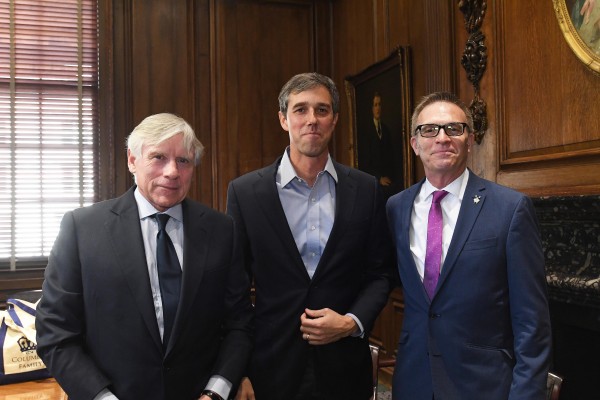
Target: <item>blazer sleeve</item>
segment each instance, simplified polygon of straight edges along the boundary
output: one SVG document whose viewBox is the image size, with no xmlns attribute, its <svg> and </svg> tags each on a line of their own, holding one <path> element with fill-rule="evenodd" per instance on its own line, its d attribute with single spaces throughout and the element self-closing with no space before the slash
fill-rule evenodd
<svg viewBox="0 0 600 400">
<path fill-rule="evenodd" d="M 509 399 L 524 399 L 543 398 L 550 361 L 551 345 L 551 334 L 545 275 L 545 265 L 538 225 L 533 205 L 528 197 L 523 196 L 516 208 L 510 226 L 506 247 L 510 304 L 516 362 L 513 372 L 513 379 Z"/>
<path fill-rule="evenodd" d="M 59 384 L 74 398 L 92 398 L 108 385 L 109 381 L 100 371 L 84 349 L 85 323 L 81 270 L 81 265 L 78 256 L 77 231 L 73 212 L 67 212 L 62 220 L 60 231 L 50 254 L 43 285 L 43 294 L 36 311 L 37 352 Z"/>
<path fill-rule="evenodd" d="M 232 398 L 237 390 L 237 386 L 246 373 L 246 369 L 253 346 L 253 308 L 250 297 L 250 285 L 248 277 L 244 271 L 239 241 L 234 228 L 234 221 L 230 218 L 232 227 L 231 244 L 232 251 L 226 291 L 225 295 L 226 315 L 223 326 L 223 339 L 214 371 L 216 375 L 225 377 L 234 385 L 231 392 Z"/>
<path fill-rule="evenodd" d="M 356 300 L 348 312 L 356 315 L 363 325 L 364 332 L 368 334 L 372 329 L 376 319 L 387 302 L 390 293 L 394 286 L 394 263 L 392 242 L 386 220 L 385 205 L 381 191 L 373 181 L 372 189 L 375 193 L 372 197 L 370 223 L 367 238 L 364 272 L 364 282 Z"/>
</svg>

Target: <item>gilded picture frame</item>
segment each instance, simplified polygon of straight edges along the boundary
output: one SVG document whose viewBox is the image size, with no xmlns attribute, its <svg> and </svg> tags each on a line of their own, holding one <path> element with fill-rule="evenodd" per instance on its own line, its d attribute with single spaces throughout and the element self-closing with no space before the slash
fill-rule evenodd
<svg viewBox="0 0 600 400">
<path fill-rule="evenodd" d="M 345 87 L 350 110 L 350 156 L 353 166 L 375 176 L 378 180 L 386 198 L 410 186 L 413 182 L 414 154 L 410 145 L 410 121 L 412 110 L 411 100 L 410 49 L 406 47 L 397 47 L 384 59 L 368 67 L 357 74 L 345 78 Z"/>
<path fill-rule="evenodd" d="M 557 17 L 560 28 L 568 44 L 578 58 L 590 69 L 595 73 L 600 75 L 600 1 L 584 0 L 553 0 L 553 4 Z"/>
</svg>

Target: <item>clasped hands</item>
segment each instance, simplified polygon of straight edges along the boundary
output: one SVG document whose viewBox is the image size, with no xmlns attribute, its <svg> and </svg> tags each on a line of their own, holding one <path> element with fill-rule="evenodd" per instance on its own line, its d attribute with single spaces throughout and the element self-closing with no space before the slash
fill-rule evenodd
<svg viewBox="0 0 600 400">
<path fill-rule="evenodd" d="M 306 309 L 300 318 L 301 322 L 300 330 L 302 334 L 302 338 L 312 345 L 323 345 L 332 343 L 344 337 L 349 336 L 355 332 L 358 327 L 354 319 L 349 316 L 340 314 L 328 308 L 317 310 Z"/>
<path fill-rule="evenodd" d="M 302 338 L 312 345 L 323 345 L 332 343 L 344 337 L 352 335 L 359 328 L 352 317 L 340 314 L 328 308 L 317 310 L 305 309 L 300 318 L 301 324 L 300 329 Z M 246 376 L 241 383 L 235 398 L 237 400 L 254 400 L 255 398 L 253 387 L 249 379 Z"/>
</svg>

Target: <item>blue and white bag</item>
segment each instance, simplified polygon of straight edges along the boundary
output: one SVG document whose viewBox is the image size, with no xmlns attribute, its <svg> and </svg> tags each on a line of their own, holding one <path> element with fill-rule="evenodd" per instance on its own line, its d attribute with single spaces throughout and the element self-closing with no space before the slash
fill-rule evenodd
<svg viewBox="0 0 600 400">
<path fill-rule="evenodd" d="M 33 303 L 16 299 L 7 299 L 7 310 L 0 312 L 0 346 L 1 350 L 0 357 L 0 384 L 4 384 L 32 380 L 44 379 L 51 376 L 37 353 L 35 322 L 35 318 L 37 302 Z"/>
</svg>

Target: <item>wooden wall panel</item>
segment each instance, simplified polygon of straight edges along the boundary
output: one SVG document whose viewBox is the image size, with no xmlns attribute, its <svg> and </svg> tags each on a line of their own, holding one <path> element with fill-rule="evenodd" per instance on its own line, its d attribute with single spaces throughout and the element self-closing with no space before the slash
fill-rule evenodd
<svg viewBox="0 0 600 400">
<path fill-rule="evenodd" d="M 344 88 L 344 78 L 349 75 L 354 75 L 387 56 L 399 45 L 410 45 L 412 64 L 412 84 L 413 102 L 429 92 L 436 90 L 454 90 L 457 81 L 455 64 L 453 57 L 455 47 L 453 31 L 454 23 L 455 4 L 451 1 L 428 0 L 416 3 L 409 0 L 348 0 L 333 3 L 334 59 L 333 77 L 340 88 Z M 343 93 L 340 121 L 336 130 L 335 143 L 335 155 L 338 161 L 349 164 L 352 159 L 351 154 L 352 150 L 349 139 L 350 123 L 349 106 Z M 416 179 L 423 176 L 420 161 L 416 162 Z"/>
<path fill-rule="evenodd" d="M 376 21 L 376 8 L 371 1 L 357 0 L 349 0 L 333 3 L 333 46 L 331 50 L 334 56 L 334 62 L 333 71 L 331 76 L 340 91 L 341 103 L 340 115 L 333 140 L 333 154 L 337 161 L 350 165 L 352 151 L 350 133 L 350 116 L 348 100 L 344 88 L 344 78 L 349 75 L 354 75 L 379 59 L 380 55 L 376 53 L 377 46 L 376 41 L 375 27 L 383 25 Z"/>
<path fill-rule="evenodd" d="M 209 20 L 205 1 L 178 0 L 174 1 L 152 0 L 127 0 L 123 1 L 101 0 L 98 5 L 102 11 L 101 20 L 106 24 L 99 29 L 103 34 L 100 38 L 100 61 L 108 69 L 100 71 L 101 93 L 105 105 L 108 97 L 114 107 L 107 107 L 109 111 L 103 110 L 101 116 L 101 143 L 109 136 L 114 147 L 110 155 L 105 148 L 101 156 L 114 157 L 114 161 L 106 167 L 114 167 L 114 175 L 108 177 L 113 180 L 113 188 L 102 190 L 109 197 L 121 194 L 133 183 L 126 164 L 125 139 L 131 131 L 141 120 L 149 115 L 161 112 L 171 112 L 184 118 L 198 131 L 197 115 L 206 116 L 210 113 L 199 111 L 196 99 L 207 97 L 209 93 L 197 93 L 198 88 L 210 89 L 206 84 L 202 85 L 196 76 L 203 76 L 197 69 L 198 49 L 207 49 L 209 37 L 206 30 L 195 30 L 195 24 Z M 196 182 L 191 188 L 191 197 L 200 198 L 200 191 Z M 205 46 L 197 45 L 197 40 L 205 40 Z M 204 33 L 203 37 L 196 36 L 200 32 Z M 206 108 L 211 105 L 202 103 Z"/>
<path fill-rule="evenodd" d="M 150 114 L 162 112 L 173 112 L 190 121 L 193 115 L 194 95 L 192 80 L 194 79 L 194 63 L 193 52 L 187 50 L 193 48 L 192 38 L 187 34 L 192 31 L 188 21 L 189 11 L 187 1 L 141 0 L 133 0 L 131 26 L 131 50 L 132 62 L 131 89 L 135 96 L 135 100 L 132 104 L 132 116 L 135 124 Z"/>
<path fill-rule="evenodd" d="M 216 189 L 219 195 L 214 204 L 224 210 L 227 184 L 230 180 L 242 174 L 269 164 L 282 154 L 289 141 L 288 135 L 281 127 L 278 120 L 278 94 L 284 83 L 295 74 L 302 72 L 318 71 L 329 75 L 329 70 L 323 70 L 317 61 L 317 55 L 326 69 L 330 63 L 328 58 L 316 50 L 315 41 L 317 37 L 324 48 L 328 48 L 330 43 L 329 30 L 317 25 L 317 20 L 329 21 L 328 8 L 323 7 L 317 8 L 310 2 L 280 2 L 234 1 L 216 3 L 216 27 L 215 99 L 217 108 L 216 123 L 216 145 L 218 159 L 215 167 L 217 172 Z M 322 14 L 317 14 L 316 10 L 322 10 Z"/>
<path fill-rule="evenodd" d="M 537 2 L 525 5 L 521 2 L 496 2 L 492 22 L 496 27 L 496 73 L 499 84 L 496 95 L 498 110 L 499 169 L 497 181 L 533 195 L 572 194 L 590 194 L 600 192 L 600 180 L 596 172 L 600 166 L 600 135 L 597 128 L 600 111 L 600 78 L 585 67 L 568 46 L 561 31 L 551 2 Z"/>
<path fill-rule="evenodd" d="M 192 74 L 190 81 L 194 95 L 193 101 L 188 99 L 193 106 L 192 112 L 194 116 L 191 122 L 198 138 L 206 148 L 200 165 L 196 171 L 196 182 L 190 189 L 190 197 L 209 205 L 213 205 L 213 200 L 216 196 L 213 183 L 214 165 L 216 157 L 212 144 L 214 140 L 213 129 L 213 98 L 211 93 L 212 83 L 211 79 L 212 55 L 212 11 L 209 0 L 198 0 L 193 2 L 193 5 L 188 7 L 188 30 L 191 30 L 191 35 L 193 39 L 189 44 L 188 50 L 193 58 L 193 67 L 188 71 Z"/>
</svg>

